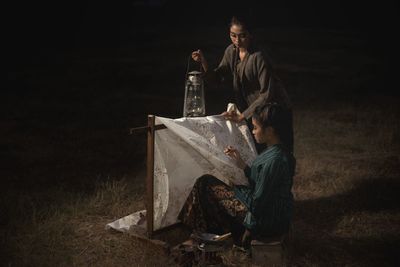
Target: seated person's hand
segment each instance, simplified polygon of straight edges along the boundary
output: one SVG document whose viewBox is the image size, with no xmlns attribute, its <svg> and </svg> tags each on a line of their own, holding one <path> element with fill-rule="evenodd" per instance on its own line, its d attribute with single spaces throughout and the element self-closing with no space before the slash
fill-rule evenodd
<svg viewBox="0 0 400 267">
<path fill-rule="evenodd" d="M 237 167 L 242 168 L 240 169 L 245 169 L 247 165 L 243 160 L 238 150 L 237 150 L 231 146 L 229 146 L 224 149 L 224 153 L 230 157 L 235 161 Z"/>
<path fill-rule="evenodd" d="M 242 114 L 238 115 L 235 111 L 230 111 L 226 112 L 223 112 L 221 115 L 225 117 L 225 119 L 235 122 L 240 122 L 244 120 L 244 116 Z"/>
</svg>

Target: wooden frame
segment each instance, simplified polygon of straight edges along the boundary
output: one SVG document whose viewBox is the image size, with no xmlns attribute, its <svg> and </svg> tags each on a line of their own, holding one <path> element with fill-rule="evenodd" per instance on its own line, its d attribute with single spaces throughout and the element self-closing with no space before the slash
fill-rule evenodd
<svg viewBox="0 0 400 267">
<path fill-rule="evenodd" d="M 146 179 L 146 199 L 145 197 L 146 205 L 147 234 L 150 239 L 156 234 L 175 227 L 179 225 L 179 222 L 175 224 L 171 225 L 155 230 L 154 229 L 154 151 L 155 135 L 155 131 L 164 129 L 168 128 L 163 124 L 155 125 L 155 115 L 148 115 L 147 122 L 147 126 L 132 128 L 130 130 L 130 134 L 141 132 L 147 132 L 147 161 L 146 166 L 147 170 Z"/>
<path fill-rule="evenodd" d="M 146 199 L 147 233 L 149 238 L 152 238 L 154 227 L 154 155 L 155 121 L 155 115 L 148 115 L 148 119 L 147 142 L 147 164 L 146 187 Z"/>
</svg>

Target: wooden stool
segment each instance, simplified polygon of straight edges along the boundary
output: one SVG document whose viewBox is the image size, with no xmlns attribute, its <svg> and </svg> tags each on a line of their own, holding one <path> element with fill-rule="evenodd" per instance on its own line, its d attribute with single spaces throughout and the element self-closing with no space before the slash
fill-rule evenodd
<svg viewBox="0 0 400 267">
<path fill-rule="evenodd" d="M 255 266 L 278 267 L 282 266 L 286 266 L 285 259 L 284 250 L 284 246 L 286 235 L 268 239 L 258 240 L 252 240 L 251 245 L 252 265 Z"/>
</svg>

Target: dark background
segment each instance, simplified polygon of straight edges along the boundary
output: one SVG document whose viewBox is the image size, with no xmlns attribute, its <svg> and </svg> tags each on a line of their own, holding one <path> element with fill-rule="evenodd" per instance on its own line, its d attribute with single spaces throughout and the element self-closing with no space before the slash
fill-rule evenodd
<svg viewBox="0 0 400 267">
<path fill-rule="evenodd" d="M 3 135 L 1 149 L 3 180 L 7 186 L 25 187 L 29 190 L 34 186 L 68 184 L 73 187 L 90 187 L 94 178 L 84 179 L 75 170 L 87 171 L 87 176 L 98 177 L 98 172 L 107 176 L 117 173 L 134 173 L 131 162 L 143 162 L 144 146 L 127 134 L 130 127 L 146 124 L 146 115 L 152 113 L 164 116 L 180 117 L 183 103 L 183 86 L 187 57 L 193 49 L 204 48 L 210 55 L 210 61 L 215 65 L 222 55 L 222 51 L 229 41 L 225 32 L 231 16 L 236 13 L 250 14 L 255 28 L 284 33 L 299 29 L 312 29 L 319 33 L 318 40 L 324 40 L 325 34 L 337 32 L 338 36 L 345 37 L 335 43 L 326 42 L 325 49 L 346 49 L 349 56 L 356 49 L 362 49 L 365 54 L 374 58 L 374 62 L 361 68 L 359 72 L 367 78 L 367 82 L 354 87 L 354 92 L 346 92 L 346 97 L 357 99 L 365 95 L 398 95 L 396 76 L 398 55 L 396 26 L 398 10 L 393 1 L 252 1 L 159 1 L 50 1 L 8 2 L 4 8 L 3 52 L 6 69 L 6 82 L 1 91 L 1 114 Z M 208 113 L 220 112 L 222 100 L 229 100 L 228 91 L 217 95 L 208 94 Z M 296 45 L 315 47 L 315 51 L 321 48 L 299 32 L 296 43 L 280 43 L 273 44 L 278 48 L 282 45 L 291 46 L 291 54 L 296 56 Z M 294 102 L 306 104 L 309 97 L 322 98 L 324 92 L 306 94 L 294 91 L 295 86 L 288 90 Z M 28 159 L 27 154 L 39 155 L 51 150 L 42 158 Z M 286 74 L 287 79 L 301 79 L 301 74 Z M 343 93 L 332 91 L 326 94 L 334 95 Z M 357 46 L 350 40 L 355 37 Z M 274 43 L 273 36 L 268 39 Z M 106 139 L 113 136 L 113 141 Z"/>
<path fill-rule="evenodd" d="M 181 117 L 182 113 L 185 74 L 188 55 L 195 49 L 201 48 L 207 54 L 210 65 L 216 66 L 229 42 L 227 31 L 230 17 L 236 13 L 246 13 L 251 15 L 255 29 L 260 33 L 278 67 L 277 72 L 285 83 L 297 111 L 329 108 L 333 110 L 346 106 L 368 110 L 369 103 L 373 108 L 399 106 L 397 74 L 398 68 L 398 9 L 394 1 L 191 1 L 38 1 L 14 1 L 3 4 L 2 57 L 7 76 L 0 91 L 0 215 L 0 234 L 5 235 L 0 244 L 11 254 L 19 252 L 9 245 L 24 218 L 30 226 L 29 217 L 38 210 L 47 210 L 80 194 L 89 195 L 94 192 L 97 182 L 126 178 L 135 188 L 136 192 L 144 192 L 143 176 L 145 168 L 146 144 L 144 135 L 129 135 L 129 127 L 146 125 L 147 113 L 174 118 Z M 230 89 L 206 93 L 207 114 L 221 112 L 231 98 Z M 397 116 L 389 109 L 381 114 Z M 371 128 L 371 137 L 376 129 Z"/>
<path fill-rule="evenodd" d="M 342 29 L 360 31 L 369 35 L 369 41 L 372 49 L 383 50 L 392 56 L 395 51 L 396 30 L 395 26 L 398 21 L 398 9 L 393 1 L 314 1 L 310 0 L 302 1 L 179 1 L 156 0 L 149 1 L 114 1 L 110 2 L 96 1 L 53 1 L 17 2 L 7 3 L 4 9 L 5 19 L 3 38 L 7 48 L 4 52 L 10 58 L 9 66 L 22 68 L 21 64 L 32 61 L 41 62 L 51 59 L 55 53 L 63 53 L 86 46 L 101 43 L 103 47 L 112 46 L 117 46 L 126 41 L 131 41 L 134 48 L 138 48 L 155 39 L 156 35 L 141 35 L 140 32 L 147 28 L 157 31 L 165 31 L 164 27 L 192 30 L 215 26 L 227 25 L 232 14 L 242 13 L 251 14 L 256 27 L 264 28 L 287 27 L 307 27 L 323 29 Z"/>
<path fill-rule="evenodd" d="M 288 32 L 287 43 L 274 42 L 274 35 L 266 38 L 278 51 L 280 47 L 290 47 L 290 54 L 296 56 L 296 47 L 334 50 L 344 49 L 349 57 L 354 49 L 362 49 L 363 53 L 374 58 L 374 62 L 352 71 L 366 77 L 368 81 L 353 87 L 351 92 L 346 92 L 346 97 L 357 99 L 365 95 L 398 95 L 396 76 L 398 52 L 395 27 L 397 20 L 398 10 L 393 1 L 259 1 L 160 1 L 51 1 L 8 2 L 4 8 L 5 18 L 3 37 L 3 49 L 7 80 L 1 91 L 1 114 L 3 135 L 1 149 L 3 180 L 7 186 L 26 187 L 27 191 L 35 187 L 65 184 L 72 188 L 90 188 L 94 178 L 112 175 L 131 174 L 143 167 L 144 146 L 138 145 L 143 139 L 135 139 L 128 135 L 129 127 L 145 125 L 146 115 L 152 113 L 163 116 L 180 117 L 183 103 L 183 86 L 187 57 L 194 49 L 202 48 L 208 53 L 211 66 L 217 64 L 230 40 L 225 33 L 232 14 L 250 14 L 254 28 L 274 32 L 281 36 Z M 307 104 L 310 97 L 319 98 L 322 104 L 324 95 L 336 95 L 344 93 L 339 91 L 299 92 L 295 88 L 302 74 L 282 72 L 284 80 L 295 85 L 288 89 L 293 101 L 299 104 Z M 207 94 L 208 114 L 220 112 L 221 104 L 231 99 L 230 92 L 222 90 L 219 95 Z M 321 47 L 308 36 L 301 33 L 305 28 L 319 33 L 312 35 L 326 46 Z M 340 40 L 331 42 L 327 37 L 331 33 L 340 35 Z M 291 43 L 291 34 L 299 30 L 295 42 Z M 90 179 L 80 179 L 84 170 Z M 132 167 L 132 162 L 141 162 L 136 168 Z M 318 59 L 318 53 L 315 58 L 307 58 L 311 62 Z M 29 153 L 35 155 L 36 159 L 28 158 Z M 48 153 L 40 158 L 40 153 Z"/>
</svg>

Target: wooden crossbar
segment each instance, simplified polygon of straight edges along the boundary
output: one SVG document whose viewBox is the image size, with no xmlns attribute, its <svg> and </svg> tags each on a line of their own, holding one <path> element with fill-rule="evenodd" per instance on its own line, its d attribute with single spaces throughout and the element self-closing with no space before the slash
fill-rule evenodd
<svg viewBox="0 0 400 267">
<path fill-rule="evenodd" d="M 141 133 L 145 133 L 149 130 L 149 126 L 140 126 L 142 127 L 137 127 L 131 128 L 129 129 L 130 135 L 135 134 Z M 154 130 L 159 130 L 168 128 L 163 124 L 157 124 L 159 125 L 154 125 Z M 148 115 L 151 116 L 153 115 Z"/>
</svg>

